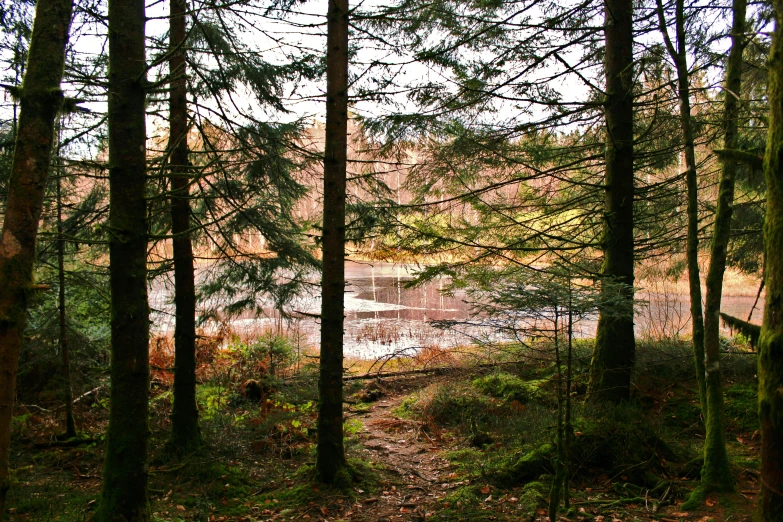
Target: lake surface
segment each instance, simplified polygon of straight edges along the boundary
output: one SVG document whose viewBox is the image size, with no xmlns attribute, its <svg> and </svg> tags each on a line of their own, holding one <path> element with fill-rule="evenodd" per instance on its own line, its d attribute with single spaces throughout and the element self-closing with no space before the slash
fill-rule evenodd
<svg viewBox="0 0 783 522">
<path fill-rule="evenodd" d="M 442 320 L 467 321 L 474 319 L 463 292 L 445 296 L 442 290 L 449 284 L 449 279 L 438 279 L 414 288 L 406 288 L 406 284 L 413 280 L 416 268 L 412 266 L 346 262 L 346 281 L 345 356 L 373 359 L 396 353 L 411 354 L 426 346 L 434 346 L 446 348 L 469 344 L 473 338 L 503 340 L 503 335 L 486 328 L 459 326 L 460 331 L 435 328 L 430 322 Z M 657 286 L 637 293 L 637 298 L 645 303 L 638 305 L 635 323 L 636 335 L 658 337 L 680 334 L 690 336 L 689 296 L 666 291 Z M 301 315 L 294 320 L 281 320 L 270 307 L 265 307 L 265 317 L 246 314 L 231 321 L 232 329 L 249 336 L 267 329 L 281 329 L 299 333 L 310 345 L 317 346 L 319 342 L 320 326 L 316 318 Z M 150 296 L 155 330 L 164 333 L 173 330 L 172 310 L 169 292 L 164 284 L 151 289 Z M 745 320 L 755 300 L 755 289 L 749 287 L 747 295 L 724 297 L 722 310 Z M 320 295 L 299 298 L 291 308 L 312 315 L 320 312 Z M 588 317 L 575 326 L 575 334 L 581 338 L 595 335 L 596 318 Z M 753 316 L 753 323 L 760 323 L 763 298 Z"/>
</svg>

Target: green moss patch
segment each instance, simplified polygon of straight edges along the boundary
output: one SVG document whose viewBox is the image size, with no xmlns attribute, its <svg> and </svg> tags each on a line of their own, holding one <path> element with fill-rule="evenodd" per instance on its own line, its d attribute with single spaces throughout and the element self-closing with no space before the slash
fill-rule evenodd
<svg viewBox="0 0 783 522">
<path fill-rule="evenodd" d="M 510 401 L 517 401 L 523 405 L 533 400 L 543 398 L 542 386 L 549 382 L 548 379 L 542 379 L 526 381 L 514 375 L 507 373 L 493 373 L 473 380 L 472 385 L 483 393 L 489 396 Z"/>
</svg>

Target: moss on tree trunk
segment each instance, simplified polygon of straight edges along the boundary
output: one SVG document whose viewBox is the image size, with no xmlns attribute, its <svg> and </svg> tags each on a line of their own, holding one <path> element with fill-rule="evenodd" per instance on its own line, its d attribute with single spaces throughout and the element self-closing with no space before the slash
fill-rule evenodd
<svg viewBox="0 0 783 522">
<path fill-rule="evenodd" d="M 768 95 L 770 104 L 769 130 L 764 165 L 764 169 L 767 186 L 767 205 L 764 229 L 766 269 L 765 283 L 767 290 L 762 330 L 759 345 L 759 410 L 762 442 L 761 455 L 761 483 L 757 512 L 758 521 L 783 521 L 783 189 L 783 0 L 774 0 L 775 28 L 772 39 L 772 47 L 769 69 Z"/>
<path fill-rule="evenodd" d="M 602 271 L 604 282 L 625 284 L 624 305 L 601 310 L 597 328 L 595 349 L 591 366 L 590 395 L 593 399 L 617 402 L 628 399 L 630 395 L 630 379 L 635 359 L 635 340 L 633 328 L 634 241 L 633 228 L 634 171 L 633 142 L 633 32 L 633 2 L 629 0 L 605 0 L 605 62 L 606 88 L 605 114 L 606 136 L 605 151 L 606 161 L 603 248 L 604 260 Z M 605 285 L 604 292 L 613 292 L 609 288 Z"/>
<path fill-rule="evenodd" d="M 327 103 L 324 165 L 323 256 L 321 330 L 317 458 L 316 469 L 320 480 L 326 483 L 333 483 L 341 469 L 346 465 L 343 440 L 342 382 L 343 357 L 345 216 L 347 153 L 348 90 L 348 0 L 329 0 L 327 20 Z"/>
<path fill-rule="evenodd" d="M 55 121 L 62 104 L 63 97 L 60 87 L 64 68 L 65 54 L 73 8 L 73 0 L 39 0 L 36 7 L 26 72 L 20 92 L 20 112 L 0 245 L 0 344 L 0 519 L 4 517 L 6 509 L 6 495 L 10 484 L 8 467 L 11 423 L 19 356 L 24 328 L 28 294 L 33 283 L 33 266 L 35 255 L 35 244 L 49 171 L 55 132 Z"/>
<path fill-rule="evenodd" d="M 720 366 L 720 310 L 724 275 L 731 232 L 731 221 L 736 169 L 736 161 L 730 158 L 724 158 L 722 167 L 710 255 L 710 262 L 706 279 L 706 289 L 704 329 L 704 365 L 706 388 L 706 431 L 704 449 L 704 463 L 701 474 L 701 483 L 684 507 L 690 508 L 701 502 L 705 493 L 711 491 L 733 491 L 733 480 L 726 451 L 722 376 Z M 735 149 L 737 145 L 739 106 L 737 97 L 741 88 L 742 59 L 745 37 L 746 0 L 733 0 L 732 44 L 726 69 L 726 88 L 723 123 L 725 149 Z"/>
<path fill-rule="evenodd" d="M 701 282 L 698 258 L 699 243 L 698 238 L 699 229 L 698 190 L 697 168 L 695 156 L 695 142 L 690 101 L 689 73 L 687 58 L 684 6 L 684 0 L 677 0 L 675 6 L 675 15 L 676 47 L 669 37 L 662 0 L 657 0 L 659 23 L 667 50 L 675 65 L 676 71 L 686 171 L 687 203 L 687 241 L 686 252 L 692 325 L 692 344 L 701 408 L 705 417 L 707 409 L 704 361 L 704 320 L 702 306 Z"/>
<path fill-rule="evenodd" d="M 173 391 L 173 405 L 171 417 L 171 435 L 168 446 L 169 453 L 182 455 L 196 449 L 202 445 L 196 400 L 196 338 L 195 327 L 196 303 L 194 261 L 191 237 L 191 215 L 189 199 L 190 175 L 188 142 L 186 64 L 185 48 L 187 0 L 170 0 L 170 46 L 169 73 L 172 79 L 169 104 L 170 114 L 170 129 L 169 156 L 171 176 L 171 210 L 173 241 L 174 280 L 176 317 L 175 330 L 175 371 Z"/>
<path fill-rule="evenodd" d="M 145 0 L 110 0 L 108 11 L 109 33 L 109 97 L 108 110 L 110 209 L 109 219 L 111 308 L 111 377 L 110 412 L 101 496 L 95 515 L 97 522 L 124 520 L 131 522 L 145 522 L 151 519 L 147 495 L 148 390 L 149 386 L 149 316 L 146 273 L 147 233 L 145 192 L 146 172 L 145 88 L 146 78 L 145 41 Z"/>
</svg>

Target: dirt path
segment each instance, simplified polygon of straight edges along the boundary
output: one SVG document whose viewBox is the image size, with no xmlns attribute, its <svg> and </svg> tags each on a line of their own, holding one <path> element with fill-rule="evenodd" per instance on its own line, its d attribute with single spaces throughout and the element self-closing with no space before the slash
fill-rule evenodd
<svg viewBox="0 0 783 522">
<path fill-rule="evenodd" d="M 382 490 L 379 495 L 364 499 L 362 503 L 363 509 L 357 511 L 351 520 L 381 522 L 423 520 L 438 496 L 442 496 L 449 485 L 445 483 L 445 477 L 450 474 L 448 462 L 440 457 L 442 448 L 438 440 L 428 434 L 422 423 L 399 417 L 393 413 L 406 396 L 418 386 L 413 385 L 391 391 L 373 404 L 366 412 L 350 414 L 363 422 L 364 428 L 358 435 L 364 457 L 369 461 L 380 465 L 382 469 Z"/>
</svg>

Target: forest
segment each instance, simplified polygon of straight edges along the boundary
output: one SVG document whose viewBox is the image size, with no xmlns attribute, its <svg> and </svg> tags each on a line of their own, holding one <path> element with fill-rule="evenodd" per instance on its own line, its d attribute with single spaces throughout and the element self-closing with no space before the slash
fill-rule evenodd
<svg viewBox="0 0 783 522">
<path fill-rule="evenodd" d="M 783 0 L 395 0 L 356 2 L 345 0 L 2 0 L 0 15 L 0 520 L 126 522 L 225 521 L 783 521 Z"/>
</svg>

